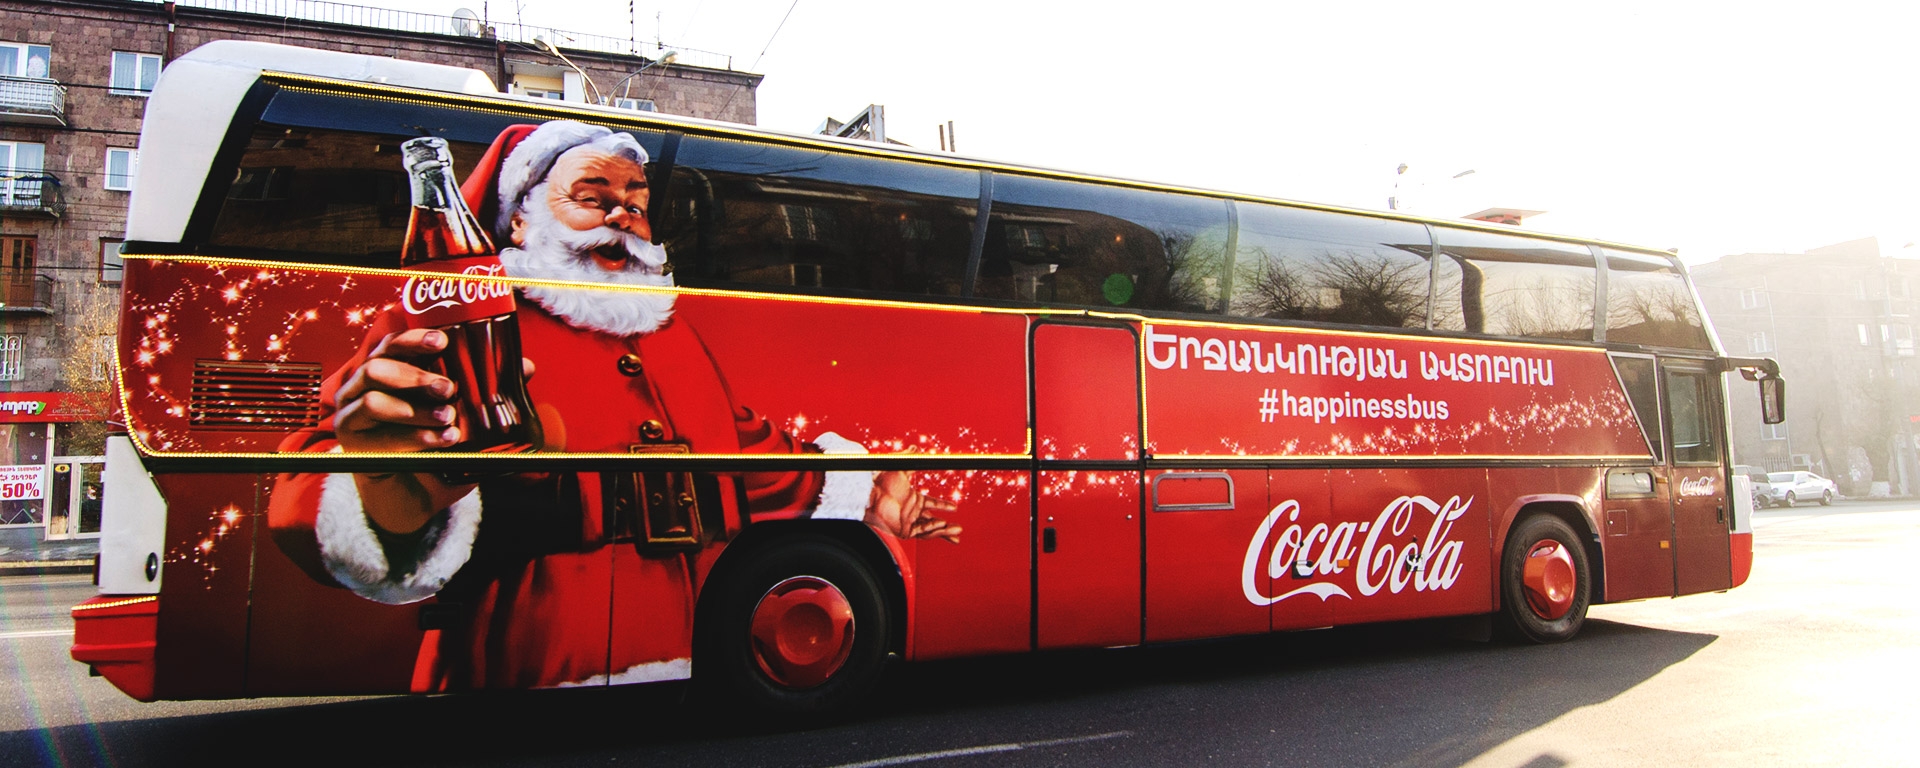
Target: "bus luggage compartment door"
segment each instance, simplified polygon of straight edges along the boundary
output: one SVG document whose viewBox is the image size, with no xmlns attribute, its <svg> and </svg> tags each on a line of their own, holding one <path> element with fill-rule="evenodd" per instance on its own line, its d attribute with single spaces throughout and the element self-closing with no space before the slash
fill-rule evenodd
<svg viewBox="0 0 1920 768">
<path fill-rule="evenodd" d="M 1141 642 L 1141 537 L 1143 528 L 1140 463 L 1139 351 L 1133 328 L 1041 323 L 1034 326 L 1031 347 L 1034 439 L 1037 456 L 1034 535 L 1035 585 L 1034 645 L 1038 648 L 1129 646 Z"/>
</svg>

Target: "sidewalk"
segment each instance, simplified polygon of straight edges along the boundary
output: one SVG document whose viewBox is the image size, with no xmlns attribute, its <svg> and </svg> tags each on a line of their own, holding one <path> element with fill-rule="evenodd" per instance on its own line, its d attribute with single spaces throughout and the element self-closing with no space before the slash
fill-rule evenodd
<svg viewBox="0 0 1920 768">
<path fill-rule="evenodd" d="M 41 541 L 39 529 L 22 529 L 23 535 L 6 535 L 15 531 L 0 531 L 0 576 L 48 573 L 90 573 L 94 566 L 94 561 L 99 552 L 99 543 L 97 539 L 66 541 Z"/>
</svg>

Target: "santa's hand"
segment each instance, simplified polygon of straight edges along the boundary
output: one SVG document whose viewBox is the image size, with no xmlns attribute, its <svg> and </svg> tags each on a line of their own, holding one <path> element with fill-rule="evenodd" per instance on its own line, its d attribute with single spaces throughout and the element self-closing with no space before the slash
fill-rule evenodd
<svg viewBox="0 0 1920 768">
<path fill-rule="evenodd" d="M 334 418 L 334 430 L 342 448 L 347 451 L 406 452 L 449 447 L 458 443 L 463 435 L 455 423 L 457 410 L 452 403 L 459 391 L 452 380 L 419 367 L 415 362 L 444 352 L 448 344 L 445 333 L 431 329 L 416 329 L 387 335 L 368 356 L 367 360 L 342 385 L 336 396 L 339 406 Z"/>
<path fill-rule="evenodd" d="M 911 485 L 912 472 L 895 470 L 876 473 L 865 519 L 868 525 L 899 538 L 918 538 L 939 537 L 957 543 L 960 528 L 930 514 L 931 511 L 952 511 L 957 508 L 951 503 L 932 497 Z"/>
</svg>

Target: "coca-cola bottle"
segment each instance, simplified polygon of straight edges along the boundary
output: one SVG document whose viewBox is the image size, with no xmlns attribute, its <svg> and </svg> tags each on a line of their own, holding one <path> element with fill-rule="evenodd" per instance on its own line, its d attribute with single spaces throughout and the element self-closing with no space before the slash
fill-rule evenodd
<svg viewBox="0 0 1920 768">
<path fill-rule="evenodd" d="M 400 305 L 407 328 L 437 328 L 447 335 L 447 348 L 441 354 L 422 362 L 421 367 L 450 378 L 457 386 L 456 421 L 464 440 L 450 450 L 480 452 L 531 450 L 541 444 L 541 426 L 527 396 L 513 288 L 503 280 L 472 279 L 476 277 L 505 277 L 505 270 L 487 233 L 459 194 L 446 141 L 432 137 L 411 139 L 401 145 L 403 162 L 411 181 L 413 208 L 401 254 L 401 267 L 411 272 L 402 289 Z"/>
</svg>

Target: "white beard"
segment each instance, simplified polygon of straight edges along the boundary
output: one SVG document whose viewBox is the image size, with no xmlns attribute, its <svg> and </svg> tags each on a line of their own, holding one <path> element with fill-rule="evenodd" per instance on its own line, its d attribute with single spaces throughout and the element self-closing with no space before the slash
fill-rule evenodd
<svg viewBox="0 0 1920 768">
<path fill-rule="evenodd" d="M 661 273 L 666 260 L 665 248 L 608 226 L 580 232 L 555 220 L 546 206 L 537 201 L 532 205 L 522 205 L 525 247 L 504 249 L 500 255 L 509 277 L 630 286 L 673 287 L 672 277 Z M 595 288 L 534 285 L 521 287 L 525 296 L 573 326 L 623 337 L 655 331 L 670 318 L 675 297 L 672 292 L 599 290 Z M 630 255 L 624 267 L 611 272 L 593 260 L 592 250 L 611 245 L 619 245 Z"/>
</svg>

